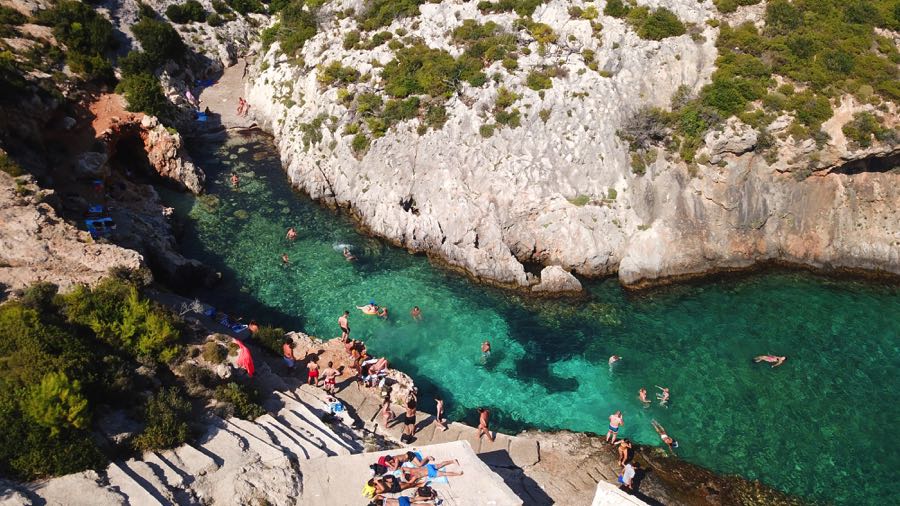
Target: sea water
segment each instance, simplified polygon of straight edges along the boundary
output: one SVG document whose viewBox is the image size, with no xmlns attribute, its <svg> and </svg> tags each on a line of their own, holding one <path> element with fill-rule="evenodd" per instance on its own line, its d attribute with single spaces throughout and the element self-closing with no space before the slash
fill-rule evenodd
<svg viewBox="0 0 900 506">
<path fill-rule="evenodd" d="M 340 335 L 336 318 L 349 309 L 353 337 L 364 340 L 371 352 L 414 377 L 427 399 L 443 396 L 451 419 L 473 422 L 477 406 L 492 408 L 495 428 L 512 432 L 523 428 L 566 429 L 606 434 L 608 415 L 620 409 L 626 421 L 619 435 L 647 444 L 661 444 L 650 423 L 657 419 L 680 444 L 678 456 L 720 472 L 738 474 L 805 498 L 843 504 L 900 504 L 897 486 L 900 458 L 898 374 L 900 370 L 900 290 L 895 286 L 824 278 L 798 272 L 778 272 L 680 285 L 642 293 L 626 293 L 614 279 L 586 283 L 586 298 L 545 300 L 485 287 L 431 265 L 428 260 L 361 235 L 344 215 L 321 207 L 291 189 L 270 139 L 258 133 L 217 144 L 194 144 L 194 159 L 208 174 L 207 195 L 199 199 L 166 192 L 182 226 L 184 251 L 223 272 L 224 282 L 214 290 L 199 295 L 229 312 L 328 339 Z M 654 400 L 658 385 L 671 389 L 670 405 L 644 407 L 636 396 L 642 386 Z M 390 309 L 388 320 L 364 315 L 354 307 L 373 301 Z M 788 361 L 777 369 L 751 359 L 760 354 L 786 355 Z M 491 341 L 493 352 L 484 362 L 479 348 L 483 340 Z M 423 321 L 414 321 L 408 313 L 415 304 L 422 309 Z M 291 225 L 299 232 L 297 241 L 286 241 L 285 232 Z M 359 259 L 351 264 L 341 254 L 346 245 Z M 238 189 L 229 184 L 232 171 L 240 176 Z M 611 368 L 607 359 L 614 354 L 624 357 Z"/>
</svg>

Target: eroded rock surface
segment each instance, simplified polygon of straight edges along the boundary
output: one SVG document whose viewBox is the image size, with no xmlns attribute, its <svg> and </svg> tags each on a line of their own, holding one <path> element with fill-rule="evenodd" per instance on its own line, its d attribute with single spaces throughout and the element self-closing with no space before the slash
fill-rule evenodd
<svg viewBox="0 0 900 506">
<path fill-rule="evenodd" d="M 710 136 L 692 168 L 661 152 L 641 176 L 632 171 L 628 145 L 615 134 L 642 105 L 667 107 L 677 88 L 684 86 L 695 92 L 709 81 L 717 54 L 714 44 L 718 31 L 705 23 L 716 14 L 712 4 L 680 0 L 641 3 L 668 7 L 684 21 L 695 24 L 694 33 L 658 41 L 642 40 L 620 19 L 599 15 L 602 31 L 594 36 L 589 21 L 570 18 L 567 8 L 589 4 L 556 0 L 538 6 L 532 19 L 551 25 L 559 41 L 544 48 L 526 38 L 531 53 L 518 58 L 519 70 L 505 71 L 498 61 L 484 71 L 496 79 L 477 89 L 466 85 L 446 103 L 449 119 L 442 128 L 419 135 L 416 120 L 402 122 L 372 143 L 364 155 L 356 156 L 346 129 L 356 114 L 339 100 L 337 89 L 318 83 L 319 67 L 336 61 L 373 78 L 345 86 L 349 94 L 380 90 L 380 68 L 394 57 L 386 44 L 372 49 L 343 49 L 343 36 L 357 27 L 354 19 L 324 17 L 318 33 L 301 51 L 302 67 L 291 63 L 273 47 L 255 61 L 248 96 L 257 120 L 275 134 L 290 181 L 317 199 L 353 210 L 370 231 L 411 250 L 430 252 L 477 277 L 522 288 L 532 285 L 522 263 L 541 263 L 590 277 L 616 273 L 625 284 L 634 285 L 724 269 L 743 268 L 762 261 L 776 260 L 831 269 L 863 269 L 900 275 L 900 228 L 897 171 L 870 171 L 872 157 L 890 161 L 900 146 L 884 145 L 856 151 L 840 133 L 841 126 L 866 105 L 846 103 L 825 126 L 832 138 L 824 147 L 810 141 L 780 140 L 772 164 L 753 152 L 759 133 L 735 121 Z M 451 42 L 449 33 L 466 19 L 491 20 L 511 31 L 516 14 L 481 14 L 474 2 L 446 2 L 422 4 L 419 17 L 395 20 L 385 31 L 401 29 L 457 56 L 463 49 Z M 497 128 L 489 138 L 479 132 L 488 123 L 501 85 L 522 96 L 514 103 L 522 115 L 519 128 Z M 563 72 L 540 94 L 524 85 L 529 70 L 560 61 Z M 571 56 L 587 49 L 593 51 L 600 71 L 589 70 L 581 59 Z M 322 7 L 322 12 L 337 12 L 355 3 L 337 0 Z M 752 21 L 759 20 L 761 11 L 755 6 L 734 15 Z M 834 170 L 853 160 L 863 160 L 855 171 Z"/>
</svg>

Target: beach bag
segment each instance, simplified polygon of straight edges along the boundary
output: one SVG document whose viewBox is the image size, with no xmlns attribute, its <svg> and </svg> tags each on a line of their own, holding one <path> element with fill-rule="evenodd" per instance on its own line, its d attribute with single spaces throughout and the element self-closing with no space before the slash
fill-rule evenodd
<svg viewBox="0 0 900 506">
<path fill-rule="evenodd" d="M 370 499 L 374 499 L 376 491 L 375 487 L 368 484 L 368 483 L 363 487 L 362 491 L 362 495 L 367 498 Z"/>
</svg>

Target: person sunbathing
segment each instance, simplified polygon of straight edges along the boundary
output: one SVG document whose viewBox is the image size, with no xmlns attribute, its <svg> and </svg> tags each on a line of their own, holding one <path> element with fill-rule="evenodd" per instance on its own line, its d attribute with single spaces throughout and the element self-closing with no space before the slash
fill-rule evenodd
<svg viewBox="0 0 900 506">
<path fill-rule="evenodd" d="M 363 312 L 364 314 L 369 315 L 377 315 L 379 311 L 379 307 L 373 302 L 371 302 L 364 306 L 357 306 L 356 308 Z"/>
<path fill-rule="evenodd" d="M 401 468 L 401 472 L 402 472 L 406 481 L 411 481 L 426 478 L 432 478 L 458 476 L 463 475 L 463 471 L 454 472 L 448 471 L 442 471 L 441 469 L 449 465 L 454 463 L 458 465 L 458 460 L 449 460 L 434 464 L 427 464 L 423 467 L 405 468 Z"/>
<path fill-rule="evenodd" d="M 413 488 L 422 484 L 425 481 L 420 479 L 412 480 L 407 480 L 407 482 L 401 482 L 399 479 L 392 475 L 386 475 L 379 478 L 373 478 L 368 481 L 367 485 L 374 487 L 376 496 L 388 493 L 399 493 L 405 490 Z"/>
<path fill-rule="evenodd" d="M 400 506 L 423 505 L 435 505 L 434 500 L 432 499 L 417 497 L 410 497 L 402 496 L 395 498 L 386 498 L 379 496 L 369 503 L 369 506 Z"/>
</svg>

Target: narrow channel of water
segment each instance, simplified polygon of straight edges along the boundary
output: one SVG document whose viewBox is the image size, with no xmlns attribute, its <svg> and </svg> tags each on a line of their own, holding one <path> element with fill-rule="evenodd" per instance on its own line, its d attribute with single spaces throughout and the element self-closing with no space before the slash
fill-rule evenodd
<svg viewBox="0 0 900 506">
<path fill-rule="evenodd" d="M 208 195 L 199 199 L 169 192 L 164 194 L 185 226 L 185 252 L 223 271 L 225 283 L 203 296 L 234 313 L 326 338 L 338 335 L 336 319 L 344 309 L 351 310 L 353 335 L 415 378 L 428 396 L 443 395 L 453 417 L 472 420 L 474 407 L 493 407 L 499 428 L 510 430 L 532 427 L 605 433 L 609 413 L 621 408 L 626 422 L 620 434 L 646 444 L 660 444 L 649 422 L 655 418 L 680 441 L 679 456 L 714 470 L 759 479 L 786 492 L 838 504 L 900 504 L 897 486 L 900 457 L 898 374 L 900 370 L 900 292 L 896 286 L 826 279 L 804 273 L 783 272 L 673 287 L 637 295 L 624 292 L 614 279 L 586 283 L 590 296 L 581 300 L 538 300 L 480 286 L 431 265 L 424 257 L 411 255 L 359 234 L 349 219 L 321 207 L 291 189 L 270 140 L 259 133 L 220 144 L 195 145 L 193 155 L 209 176 Z M 643 407 L 636 397 L 642 385 L 654 397 L 657 385 L 670 387 L 671 405 Z M 389 321 L 361 315 L 354 307 L 373 300 L 391 309 Z M 751 362 L 754 356 L 768 353 L 789 356 L 779 369 Z M 481 363 L 480 342 L 490 338 L 495 351 L 486 364 Z M 340 252 L 348 244 L 361 260 L 348 264 Z M 408 314 L 413 304 L 421 307 L 425 320 L 415 323 Z M 296 227 L 300 238 L 292 243 L 283 238 L 289 225 Z M 228 181 L 232 170 L 240 174 L 240 189 L 234 190 Z M 615 353 L 625 358 L 611 370 L 606 359 Z M 287 253 L 291 264 L 283 267 L 280 254 Z"/>
</svg>

